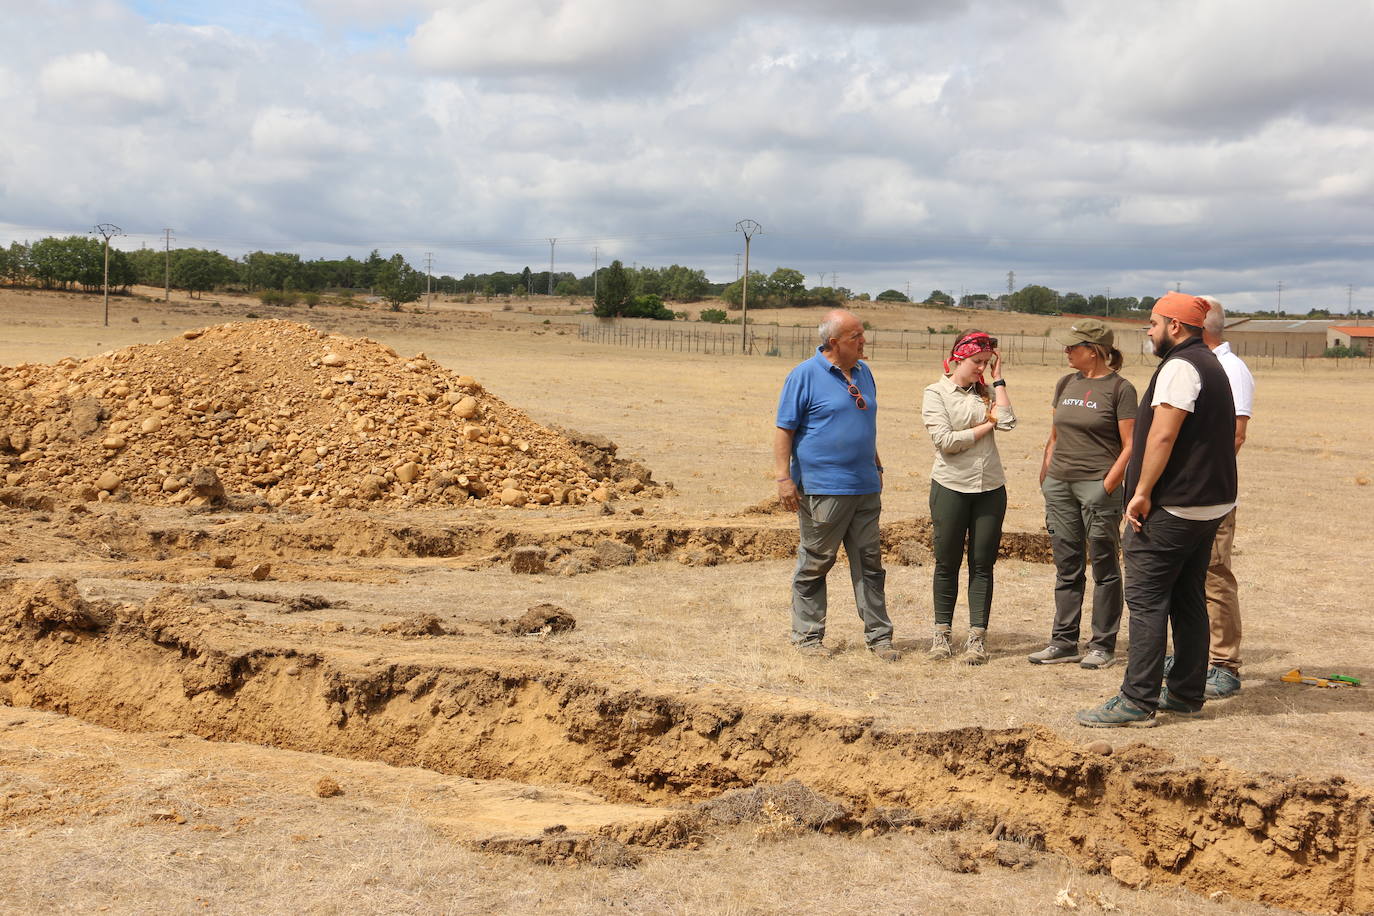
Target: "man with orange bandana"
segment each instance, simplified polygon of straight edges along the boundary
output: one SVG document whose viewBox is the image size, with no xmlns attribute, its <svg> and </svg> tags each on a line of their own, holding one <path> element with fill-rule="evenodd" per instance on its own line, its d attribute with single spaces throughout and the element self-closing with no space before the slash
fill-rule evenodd
<svg viewBox="0 0 1374 916">
<path fill-rule="evenodd" d="M 1141 401 L 1126 478 L 1125 596 L 1130 612 L 1130 640 L 1127 668 L 1119 694 L 1100 706 L 1077 713 L 1078 723 L 1091 727 L 1148 727 L 1156 724 L 1156 709 L 1187 716 L 1198 713 L 1203 707 L 1210 638 L 1205 585 L 1213 541 L 1221 521 L 1236 506 L 1235 406 L 1228 377 L 1202 336 L 1209 303 L 1202 298 L 1172 292 L 1154 303 L 1148 334 L 1161 361 Z M 1167 685 L 1162 687 L 1168 629 L 1173 628 L 1174 658 Z"/>
</svg>

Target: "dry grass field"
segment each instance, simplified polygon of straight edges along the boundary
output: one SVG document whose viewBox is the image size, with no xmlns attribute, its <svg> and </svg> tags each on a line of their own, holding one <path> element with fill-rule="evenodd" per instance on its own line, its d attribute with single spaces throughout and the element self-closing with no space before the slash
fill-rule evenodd
<svg viewBox="0 0 1374 916">
<path fill-rule="evenodd" d="M 931 455 L 917 405 L 940 360 L 878 360 L 881 453 L 888 471 L 883 521 L 910 550 L 889 568 L 888 594 L 899 647 L 919 650 L 892 666 L 867 655 L 842 568 L 832 576 L 830 642 L 846 649 L 828 662 L 801 659 L 787 647 L 790 517 L 755 508 L 773 494 L 769 447 L 776 393 L 792 361 L 626 348 L 578 341 L 575 315 L 528 322 L 489 306 L 436 301 L 433 311 L 387 312 L 335 306 L 271 311 L 331 333 L 370 337 L 469 376 L 537 421 L 605 436 L 675 489 L 668 498 L 568 507 L 319 513 L 207 513 L 106 501 L 73 512 L 68 495 L 0 507 L 0 759 L 0 912 L 302 912 L 1021 913 L 1073 906 L 1084 911 L 1261 913 L 1264 900 L 1311 912 L 1374 910 L 1373 624 L 1368 616 L 1374 376 L 1364 365 L 1256 365 L 1257 410 L 1243 454 L 1236 558 L 1245 627 L 1244 691 L 1192 719 L 1126 735 L 1079 730 L 1072 713 L 1114 693 L 1122 669 L 1034 668 L 1023 659 L 1048 637 L 1053 571 L 1029 548 L 999 563 L 986 667 L 928 663 L 919 651 L 930 624 L 929 564 L 918 551 Z M 110 327 L 101 327 L 99 298 L 0 289 L 0 366 L 87 356 L 269 311 L 252 300 L 114 300 Z M 1011 494 L 1007 528 L 1033 546 L 1044 522 L 1036 479 L 1058 367 L 1033 362 L 1006 370 L 1019 428 L 998 438 Z M 774 806 L 739 824 L 695 812 L 720 792 L 792 780 L 847 805 L 849 817 L 811 831 Z M 569 575 L 512 573 L 507 552 L 516 544 L 593 546 L 608 540 L 637 547 L 631 563 Z M 546 601 L 577 618 L 570 633 L 516 637 L 498 624 Z M 878 329 L 940 327 L 934 316 L 884 305 L 860 313 Z M 1363 677 L 1362 689 L 1323 690 L 1279 681 L 1290 668 Z M 1047 319 L 979 314 L 979 326 L 998 334 L 1044 334 Z M 1151 883 L 1135 890 L 1105 873 L 1124 854 L 1143 864 Z M 598 835 L 639 864 L 599 863 Z M 1136 358 L 1125 373 L 1143 389 L 1151 368 Z M 1109 758 L 1082 749 L 1102 736 L 1117 746 Z M 814 322 L 815 314 L 767 314 L 784 324 Z M 238 553 L 231 568 L 214 568 L 211 553 Z M 272 563 L 263 582 L 246 575 L 256 561 Z M 344 791 L 320 798 L 326 776 Z"/>
</svg>

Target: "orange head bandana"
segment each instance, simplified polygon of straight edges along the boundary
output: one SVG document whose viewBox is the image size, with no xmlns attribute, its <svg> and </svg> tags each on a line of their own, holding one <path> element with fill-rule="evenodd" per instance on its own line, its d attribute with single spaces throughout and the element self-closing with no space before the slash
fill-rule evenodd
<svg viewBox="0 0 1374 916">
<path fill-rule="evenodd" d="M 1172 292 L 1157 300 L 1152 307 L 1152 311 L 1165 317 L 1175 319 L 1184 324 L 1196 327 L 1202 327 L 1207 313 L 1211 306 L 1205 299 L 1176 292 Z"/>
</svg>

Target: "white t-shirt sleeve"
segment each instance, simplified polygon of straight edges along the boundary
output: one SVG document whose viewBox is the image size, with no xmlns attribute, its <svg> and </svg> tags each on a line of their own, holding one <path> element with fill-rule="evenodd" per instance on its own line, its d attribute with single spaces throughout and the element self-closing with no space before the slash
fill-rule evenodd
<svg viewBox="0 0 1374 916">
<path fill-rule="evenodd" d="M 1157 407 L 1161 404 L 1167 404 L 1192 414 L 1202 387 L 1201 377 L 1196 368 L 1186 360 L 1177 358 L 1166 361 L 1157 378 L 1155 384 L 1151 407 Z"/>
<path fill-rule="evenodd" d="M 1255 386 L 1253 376 L 1243 362 L 1236 358 L 1232 358 L 1221 362 L 1227 374 L 1233 394 L 1236 416 L 1252 417 L 1253 398 Z"/>
</svg>

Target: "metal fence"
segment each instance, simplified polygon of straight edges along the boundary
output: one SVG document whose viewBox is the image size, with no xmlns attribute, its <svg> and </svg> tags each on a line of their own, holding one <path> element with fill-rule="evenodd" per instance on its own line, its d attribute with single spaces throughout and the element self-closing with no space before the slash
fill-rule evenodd
<svg viewBox="0 0 1374 916">
<path fill-rule="evenodd" d="M 577 326 L 580 341 L 641 349 L 652 349 L 726 356 L 746 355 L 779 357 L 798 362 L 816 348 L 815 327 L 749 324 L 747 341 L 739 325 L 619 318 L 584 320 Z M 929 361 L 949 351 L 957 337 L 954 333 L 893 329 L 866 329 L 865 356 L 869 361 Z M 1290 348 L 1260 347 L 1245 342 L 1233 343 L 1233 350 L 1253 368 L 1282 365 L 1306 367 L 1309 362 L 1322 366 L 1374 369 L 1374 347 L 1363 357 L 1328 358 L 1304 345 Z M 999 338 L 1000 351 L 1009 365 L 1063 366 L 1063 347 L 1054 337 L 1041 334 L 993 334 Z M 1154 366 L 1158 363 L 1142 328 L 1113 328 L 1126 366 Z"/>
<path fill-rule="evenodd" d="M 739 325 L 722 325 L 693 322 L 661 322 L 638 319 L 599 319 L 579 324 L 579 339 L 587 342 L 635 348 L 729 356 L 744 354 L 800 360 L 815 350 L 817 344 L 815 328 L 749 324 L 747 340 Z M 867 329 L 865 355 L 870 361 L 930 361 L 935 353 L 947 353 L 956 340 L 954 333 L 891 329 Z M 1036 365 L 1060 365 L 1063 360 L 1063 347 L 1054 338 L 1042 335 L 999 335 L 999 348 L 1007 364 Z M 1117 331 L 1118 344 L 1128 365 L 1145 361 L 1140 345 L 1145 335 L 1138 331 Z"/>
</svg>

